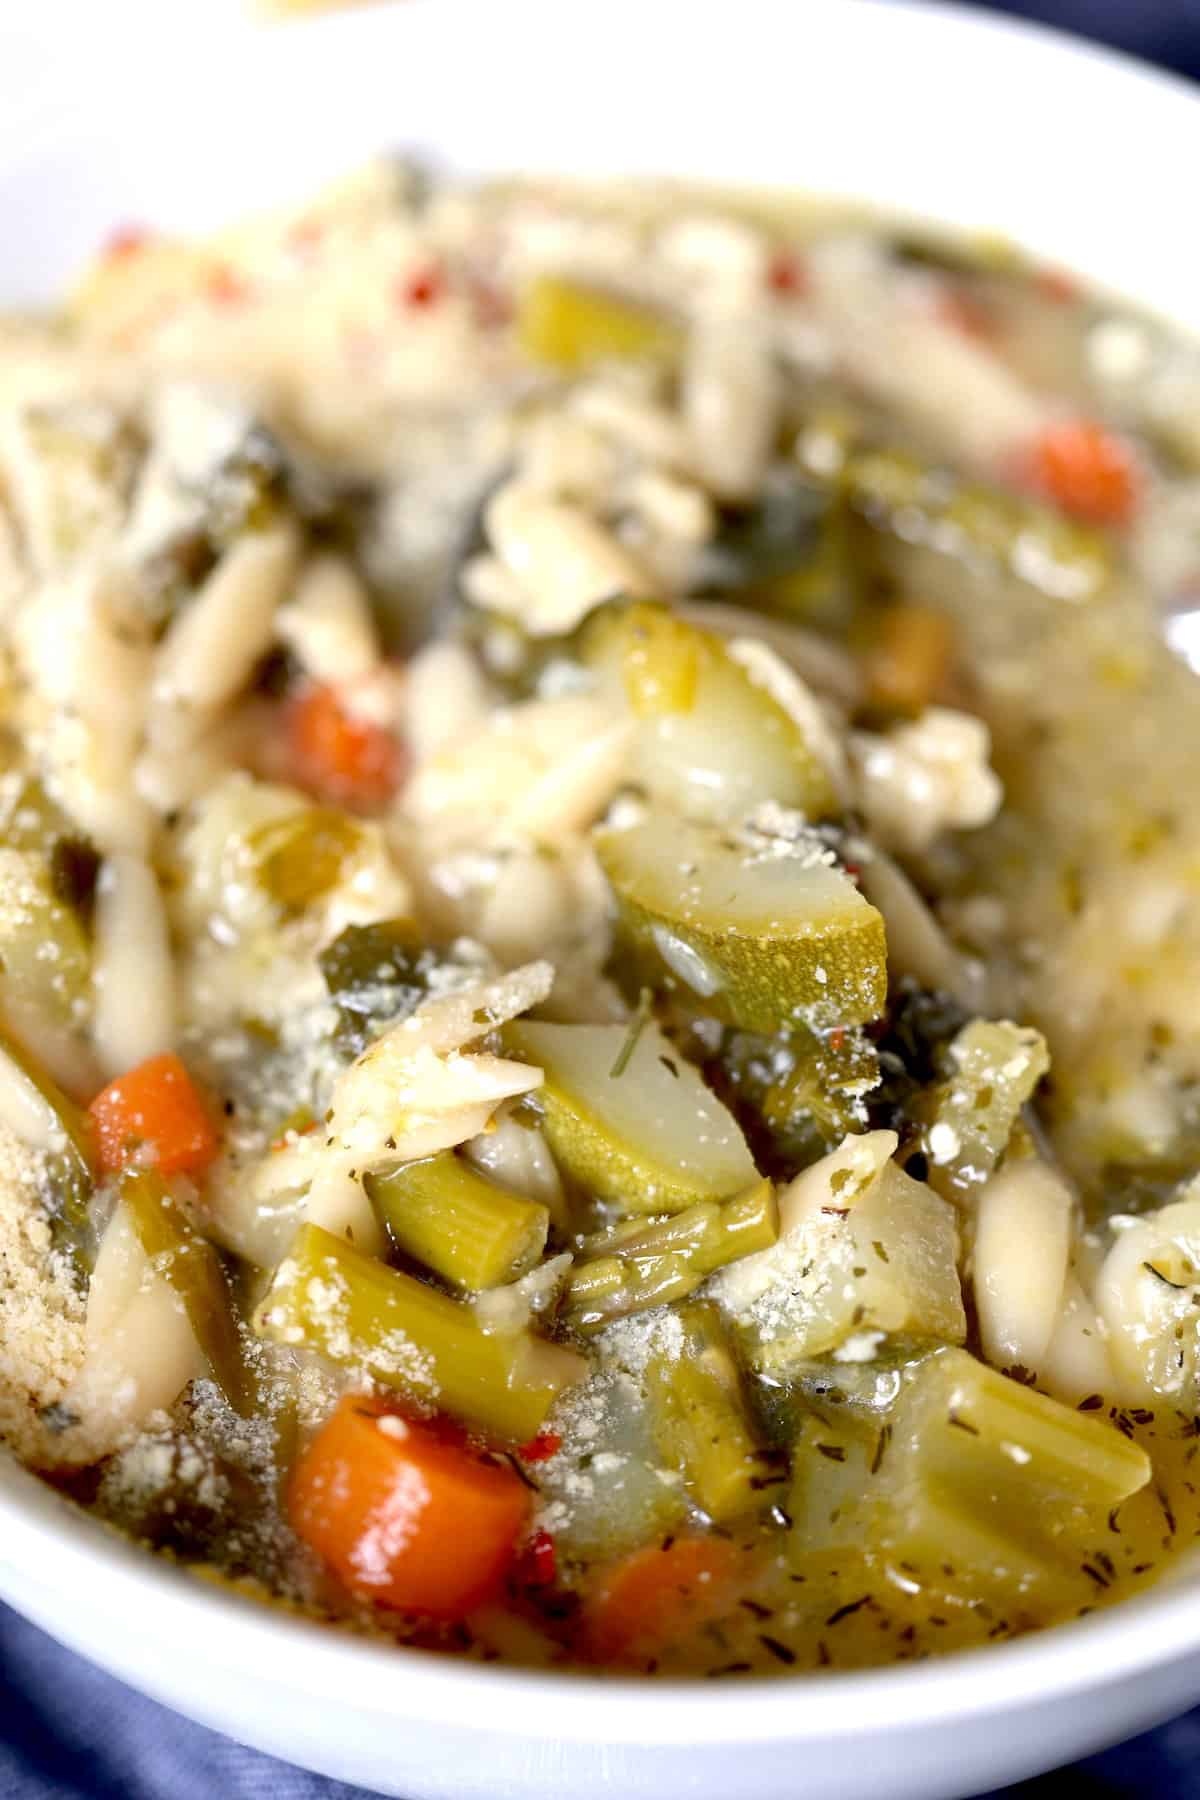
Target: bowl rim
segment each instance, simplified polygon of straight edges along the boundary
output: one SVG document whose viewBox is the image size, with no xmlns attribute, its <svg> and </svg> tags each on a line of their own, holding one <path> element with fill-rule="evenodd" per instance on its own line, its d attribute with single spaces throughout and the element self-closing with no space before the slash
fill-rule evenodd
<svg viewBox="0 0 1200 1800">
<path fill-rule="evenodd" d="M 0 1452 L 0 1597 L 7 1596 L 9 1569 L 26 1598 L 63 1589 L 83 1596 L 83 1610 L 136 1619 L 140 1630 L 161 1643 L 188 1644 L 199 1661 L 207 1644 L 224 1667 L 327 1704 L 342 1701 L 358 1712 L 478 1729 L 510 1737 L 550 1736 L 569 1741 L 706 1745 L 846 1738 L 864 1729 L 917 1729 L 934 1719 L 947 1726 L 1023 1704 L 1060 1702 L 1083 1690 L 1126 1680 L 1200 1649 L 1200 1607 L 1191 1588 L 1171 1581 L 1100 1612 L 1019 1639 L 925 1661 L 855 1671 L 714 1681 L 637 1678 L 479 1663 L 357 1636 L 214 1585 L 132 1544 L 75 1506 Z M 806 0 L 809 12 L 890 14 L 890 26 L 962 32 L 984 54 L 989 44 L 1023 45 L 1035 59 L 1052 54 L 1078 72 L 1103 69 L 1131 91 L 1135 85 L 1188 108 L 1200 136 L 1200 88 L 1130 57 L 1047 26 L 933 0 Z M 414 31 L 436 11 L 443 30 L 448 15 L 473 13 L 488 0 L 407 0 L 405 16 Z M 348 25 L 346 15 L 295 20 L 285 29 L 314 38 Z M 523 12 L 545 10 L 545 0 L 516 0 Z"/>
</svg>

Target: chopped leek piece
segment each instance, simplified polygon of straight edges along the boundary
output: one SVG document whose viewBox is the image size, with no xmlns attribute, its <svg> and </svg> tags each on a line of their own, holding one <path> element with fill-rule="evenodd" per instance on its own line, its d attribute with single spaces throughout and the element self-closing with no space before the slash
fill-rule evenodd
<svg viewBox="0 0 1200 1800">
<path fill-rule="evenodd" d="M 989 1177 L 1003 1155 L 1024 1106 L 1050 1065 L 1045 1039 L 1034 1028 L 978 1019 L 963 1027 L 946 1049 L 950 1072 L 931 1100 L 932 1117 L 922 1132 L 921 1146 L 929 1162 L 929 1184 L 948 1199 L 961 1199 Z"/>
<path fill-rule="evenodd" d="M 712 1306 L 699 1303 L 682 1308 L 676 1316 L 683 1335 L 677 1355 L 651 1357 L 647 1369 L 647 1382 L 655 1417 L 656 1436 L 664 1457 L 682 1470 L 687 1487 L 702 1510 L 719 1525 L 750 1512 L 758 1500 L 756 1482 L 763 1472 L 763 1462 L 742 1395 L 737 1370 L 724 1340 L 719 1313 Z"/>
<path fill-rule="evenodd" d="M 886 946 L 883 922 L 815 835 L 799 830 L 786 837 L 746 832 L 737 836 L 654 811 L 629 828 L 598 831 L 594 839 L 601 863 L 618 899 L 622 935 L 644 973 L 656 965 L 660 981 L 699 994 L 706 1009 L 745 1029 L 769 1034 L 802 1026 L 817 1030 L 861 1023 L 879 1016 L 886 1001 Z"/>
<path fill-rule="evenodd" d="M 778 1211 L 773 1184 L 764 1180 L 722 1204 L 705 1200 L 667 1219 L 649 1224 L 632 1221 L 585 1245 L 585 1259 L 575 1263 L 568 1279 L 566 1306 L 576 1329 L 588 1331 L 600 1328 L 611 1319 L 686 1296 L 711 1272 L 741 1257 L 769 1247 L 778 1237 Z"/>
<path fill-rule="evenodd" d="M 544 1069 L 544 1084 L 527 1102 L 543 1114 L 545 1136 L 558 1162 L 582 1187 L 628 1214 L 678 1213 L 700 1201 L 721 1201 L 755 1183 L 758 1174 L 738 1126 L 653 1021 L 646 1021 L 621 1075 L 612 1074 L 628 1032 L 624 1025 L 549 1024 L 521 1019 L 504 1028 L 507 1053 Z"/>
<path fill-rule="evenodd" d="M 721 820 L 736 819 L 758 803 L 770 799 L 817 819 L 839 812 L 839 799 L 821 752 L 822 721 L 808 690 L 781 665 L 770 684 L 753 662 L 739 660 L 738 645 L 684 621 L 656 603 L 613 604 L 594 615 L 583 634 L 581 656 L 605 687 L 627 700 L 638 721 L 629 768 L 630 779 L 652 799 L 695 816 Z"/>
<path fill-rule="evenodd" d="M 366 1191 L 393 1246 L 463 1289 L 477 1291 L 510 1282 L 527 1273 L 544 1252 L 550 1221 L 548 1209 L 487 1179 L 450 1150 L 383 1172 L 366 1175 Z"/>
<path fill-rule="evenodd" d="M 127 1173 L 121 1184 L 121 1204 L 126 1207 L 141 1246 L 155 1271 L 164 1275 L 182 1301 L 194 1334 L 215 1379 L 234 1409 L 245 1412 L 251 1405 L 251 1397 L 231 1295 L 216 1251 L 191 1224 L 160 1174 L 150 1169 Z"/>
<path fill-rule="evenodd" d="M 518 296 L 516 323 L 517 340 L 523 352 L 534 360 L 569 372 L 603 361 L 621 358 L 672 360 L 678 356 L 683 341 L 678 327 L 666 316 L 642 304 L 564 277 L 545 274 L 535 277 Z"/>
<path fill-rule="evenodd" d="M 586 1373 L 586 1364 L 574 1354 L 524 1332 L 485 1332 L 472 1308 L 368 1256 L 315 1225 L 302 1227 L 254 1316 L 255 1331 L 279 1343 L 308 1348 L 409 1396 L 414 1402 L 458 1416 L 503 1439 L 521 1444 L 536 1435 L 555 1396 Z"/>
</svg>

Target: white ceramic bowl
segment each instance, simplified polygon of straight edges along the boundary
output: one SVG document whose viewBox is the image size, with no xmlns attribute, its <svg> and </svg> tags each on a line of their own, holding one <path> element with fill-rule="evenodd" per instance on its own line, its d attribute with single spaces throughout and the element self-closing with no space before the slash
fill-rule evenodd
<svg viewBox="0 0 1200 1800">
<path fill-rule="evenodd" d="M 1006 234 L 1192 324 L 1200 323 L 1200 265 L 1167 197 L 1200 152 L 1200 94 L 1134 65 L 1033 30 L 950 9 L 849 0 L 613 1 L 587 8 L 561 0 L 426 0 L 267 30 L 252 27 L 229 0 L 181 8 L 124 0 L 93 8 L 48 0 L 0 28 L 0 302 L 48 298 L 117 220 L 202 227 L 258 203 L 296 194 L 382 146 L 409 145 L 452 167 L 663 172 L 814 188 Z M 65 1643 L 188 1716 L 306 1766 L 413 1800 L 868 1800 L 938 1800 L 1015 1780 L 1140 1730 L 1200 1697 L 1200 1598 L 1190 1577 L 1124 1607 L 1022 1642 L 910 1668 L 759 1684 L 646 1684 L 491 1669 L 365 1643 L 239 1601 L 129 1547 L 0 1458 L 0 1594 Z"/>
</svg>

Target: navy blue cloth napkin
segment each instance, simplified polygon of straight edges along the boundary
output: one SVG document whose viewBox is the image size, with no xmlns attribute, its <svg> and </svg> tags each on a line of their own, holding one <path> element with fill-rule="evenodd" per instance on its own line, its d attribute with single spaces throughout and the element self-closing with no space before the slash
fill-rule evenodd
<svg viewBox="0 0 1200 1800">
<path fill-rule="evenodd" d="M 0 1667 L 4 1677 L 0 1716 L 0 1800 L 214 1800 L 368 1800 L 365 1791 L 303 1772 L 235 1744 L 230 1739 L 183 1720 L 118 1683 L 68 1651 L 7 1609 L 0 1608 Z M 1053 1775 L 1007 1790 L 1003 1800 L 1048 1800 L 1069 1793 L 1078 1800 L 1194 1800 L 1200 1789 L 1200 1708 L 1151 1734 Z"/>
<path fill-rule="evenodd" d="M 364 1792 L 293 1769 L 182 1720 L 112 1680 L 0 1607 L 0 1800 L 213 1800 L 366 1800 Z M 1080 1764 L 1008 1792 L 1011 1800 L 1044 1800 L 1068 1792 L 1101 1800 L 1135 1800 L 1152 1793 L 1156 1800 L 1194 1800 L 1200 1793 L 1200 1709 L 1153 1733 Z M 988 9 L 1053 23 L 1131 51 L 1200 79 L 1200 0 L 1013 0 Z"/>
</svg>

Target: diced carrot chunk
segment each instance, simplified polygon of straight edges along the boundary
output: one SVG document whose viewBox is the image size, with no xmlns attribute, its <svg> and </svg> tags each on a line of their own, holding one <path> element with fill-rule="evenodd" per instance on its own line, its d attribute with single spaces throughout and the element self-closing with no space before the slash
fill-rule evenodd
<svg viewBox="0 0 1200 1800">
<path fill-rule="evenodd" d="M 495 1595 L 513 1562 L 530 1507 L 529 1491 L 513 1471 L 449 1442 L 426 1426 L 405 1420 L 371 1397 L 347 1396 L 299 1459 L 289 1489 L 289 1517 L 297 1535 L 324 1559 L 350 1591 L 390 1608 L 440 1619 L 459 1619 Z"/>
<path fill-rule="evenodd" d="M 294 782 L 315 796 L 362 812 L 376 809 L 388 801 L 402 780 L 405 765 L 402 747 L 390 732 L 349 712 L 332 686 L 310 685 L 287 704 L 285 723 L 289 769 Z"/>
<path fill-rule="evenodd" d="M 737 1585 L 744 1568 L 744 1555 L 725 1539 L 691 1534 L 635 1552 L 610 1567 L 584 1602 L 583 1641 L 588 1655 L 599 1662 L 627 1660 L 647 1654 L 696 1630 L 701 1624 L 727 1611 L 735 1599 Z"/>
<path fill-rule="evenodd" d="M 1078 419 L 1059 422 L 1047 428 L 1033 445 L 1029 458 L 1030 482 L 1071 515 L 1094 524 L 1120 526 L 1129 522 L 1137 504 L 1139 483 L 1133 457 L 1120 438 L 1095 421 Z"/>
<path fill-rule="evenodd" d="M 112 1082 L 95 1097 L 90 1106 L 99 1164 L 103 1173 L 115 1173 L 132 1161 L 150 1162 L 164 1175 L 179 1173 L 200 1175 L 219 1152 L 219 1139 L 199 1091 L 179 1057 L 171 1052 L 150 1059 Z"/>
</svg>

